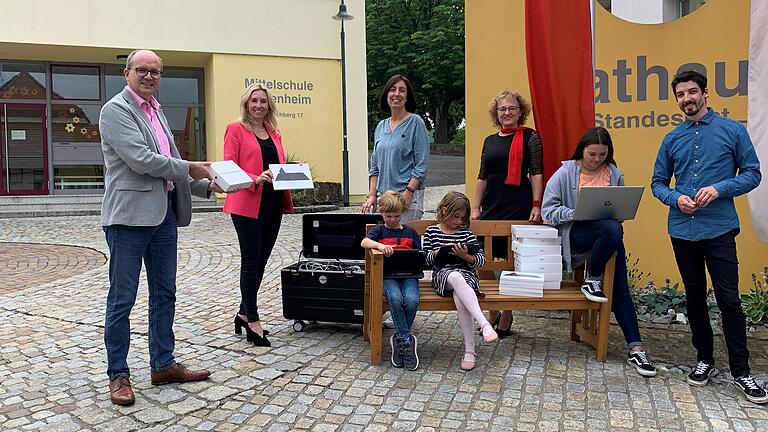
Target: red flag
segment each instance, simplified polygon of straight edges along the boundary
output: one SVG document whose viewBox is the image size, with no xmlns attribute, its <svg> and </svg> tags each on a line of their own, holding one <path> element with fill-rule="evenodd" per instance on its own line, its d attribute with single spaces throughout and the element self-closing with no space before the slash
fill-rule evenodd
<svg viewBox="0 0 768 432">
<path fill-rule="evenodd" d="M 587 129 L 594 126 L 594 88 L 590 0 L 525 0 L 525 26 L 528 75 L 536 127 L 542 141 L 544 153 L 544 182 L 561 166 L 560 162 L 570 157 L 580 138 Z"/>
</svg>

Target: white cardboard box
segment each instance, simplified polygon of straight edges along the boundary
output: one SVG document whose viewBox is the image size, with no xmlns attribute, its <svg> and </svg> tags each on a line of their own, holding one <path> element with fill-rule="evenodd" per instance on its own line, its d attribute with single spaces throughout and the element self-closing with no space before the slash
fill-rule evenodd
<svg viewBox="0 0 768 432">
<path fill-rule="evenodd" d="M 545 283 L 552 282 L 558 282 L 558 283 L 562 281 L 562 272 L 547 272 L 545 273 L 539 273 L 543 276 Z"/>
<path fill-rule="evenodd" d="M 516 253 L 522 256 L 545 255 L 556 255 L 561 254 L 561 245 L 548 245 L 526 244 L 521 243 L 517 241 L 512 241 L 512 250 Z"/>
<path fill-rule="evenodd" d="M 521 243 L 526 244 L 552 245 L 560 245 L 562 238 L 560 237 L 551 238 L 531 237 L 519 237 L 513 235 L 512 239 Z"/>
<path fill-rule="evenodd" d="M 211 163 L 210 167 L 213 174 L 213 181 L 218 185 L 226 192 L 230 192 L 240 188 L 248 188 L 253 182 L 250 176 L 244 171 L 232 160 L 225 160 Z"/>
<path fill-rule="evenodd" d="M 545 225 L 511 225 L 511 232 L 513 236 L 518 237 L 550 238 L 558 238 L 558 230 L 553 227 Z"/>
<path fill-rule="evenodd" d="M 533 264 L 556 263 L 562 263 L 562 255 L 559 253 L 554 255 L 538 255 L 524 256 L 517 254 L 514 255 L 515 262 L 519 262 L 518 261 L 524 265 Z"/>
<path fill-rule="evenodd" d="M 499 293 L 503 295 L 513 295 L 539 297 L 543 297 L 543 286 L 545 282 L 543 276 L 539 274 L 517 272 L 507 271 L 501 272 L 499 283 Z"/>
<path fill-rule="evenodd" d="M 562 260 L 556 263 L 544 263 L 532 261 L 528 261 L 520 260 L 518 256 L 515 256 L 514 263 L 514 267 L 516 271 L 531 273 L 562 273 L 563 267 Z"/>
</svg>

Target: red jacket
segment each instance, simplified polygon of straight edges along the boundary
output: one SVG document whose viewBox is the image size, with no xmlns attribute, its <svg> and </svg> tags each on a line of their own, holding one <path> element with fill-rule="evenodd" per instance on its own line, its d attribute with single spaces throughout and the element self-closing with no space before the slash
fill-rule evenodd
<svg viewBox="0 0 768 432">
<path fill-rule="evenodd" d="M 238 165 L 255 181 L 263 171 L 263 162 L 260 146 L 253 132 L 237 120 L 227 125 L 224 138 L 224 159 L 233 161 Z M 260 207 L 263 184 L 258 185 L 254 183 L 248 188 L 235 193 L 230 193 L 226 196 L 223 209 L 224 213 L 230 213 L 257 219 Z M 279 162 L 285 164 L 285 155 L 279 130 L 267 130 L 277 149 Z M 293 213 L 293 206 L 290 191 L 285 189 L 283 199 L 283 213 Z"/>
</svg>

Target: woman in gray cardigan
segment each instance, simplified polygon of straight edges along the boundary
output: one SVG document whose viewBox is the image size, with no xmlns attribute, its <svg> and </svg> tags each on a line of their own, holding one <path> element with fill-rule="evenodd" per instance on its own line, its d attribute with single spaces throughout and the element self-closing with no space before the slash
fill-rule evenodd
<svg viewBox="0 0 768 432">
<path fill-rule="evenodd" d="M 597 127 L 588 130 L 582 137 L 570 160 L 563 161 L 561 166 L 547 183 L 543 197 L 542 216 L 546 223 L 557 228 L 562 238 L 563 259 L 566 270 L 570 272 L 583 264 L 588 256 L 589 263 L 581 290 L 590 301 L 608 302 L 602 288 L 602 277 L 606 264 L 613 254 L 617 254 L 612 301 L 612 310 L 625 337 L 629 351 L 627 362 L 636 369 L 640 375 L 648 377 L 656 375 L 656 370 L 646 357 L 641 341 L 635 308 L 629 292 L 622 225 L 619 221 L 612 219 L 588 221 L 574 221 L 573 216 L 579 190 L 583 187 L 595 186 L 624 185 L 623 173 L 617 168 L 613 155 L 614 149 L 610 135 L 605 128 Z"/>
</svg>

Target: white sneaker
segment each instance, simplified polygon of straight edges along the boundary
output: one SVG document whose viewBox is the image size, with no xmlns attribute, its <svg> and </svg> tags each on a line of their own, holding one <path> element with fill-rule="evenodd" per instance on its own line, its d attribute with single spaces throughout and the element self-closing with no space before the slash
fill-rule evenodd
<svg viewBox="0 0 768 432">
<path fill-rule="evenodd" d="M 581 288 L 582 292 L 590 301 L 604 303 L 608 301 L 602 289 L 602 280 L 597 279 L 586 278 Z"/>
<path fill-rule="evenodd" d="M 628 354 L 627 363 L 632 366 L 635 367 L 637 372 L 642 376 L 647 377 L 651 377 L 656 376 L 657 372 L 656 368 L 648 361 L 645 351 L 633 351 Z"/>
<path fill-rule="evenodd" d="M 388 314 L 386 317 L 387 318 L 384 318 L 382 323 L 384 328 L 390 329 L 394 329 L 395 327 L 394 323 L 391 317 L 392 316 Z"/>
</svg>

